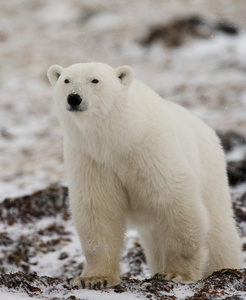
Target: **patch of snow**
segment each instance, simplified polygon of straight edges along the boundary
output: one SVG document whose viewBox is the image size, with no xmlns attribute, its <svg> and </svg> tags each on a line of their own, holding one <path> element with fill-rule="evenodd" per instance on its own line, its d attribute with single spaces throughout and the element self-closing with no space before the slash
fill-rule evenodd
<svg viewBox="0 0 246 300">
<path fill-rule="evenodd" d="M 185 298 L 190 297 L 194 295 L 194 291 L 192 291 L 189 285 L 183 285 L 179 284 L 178 286 L 173 289 L 173 293 L 177 298 L 181 300 L 182 299 L 187 299 Z"/>
<path fill-rule="evenodd" d="M 100 29 L 101 30 L 108 30 L 116 27 L 120 25 L 119 20 L 120 16 L 114 15 L 116 14 L 106 13 L 99 13 L 101 14 L 97 14 L 90 18 L 86 25 L 88 27 L 92 26 L 94 30 Z"/>
<path fill-rule="evenodd" d="M 28 300 L 32 299 L 34 300 L 38 300 L 38 298 L 33 297 L 31 298 L 23 294 L 19 293 L 13 293 L 5 292 L 0 290 L 0 299 L 5 300 Z"/>
<path fill-rule="evenodd" d="M 242 147 L 237 147 L 233 149 L 233 150 L 226 154 L 227 161 L 231 162 L 238 161 L 242 160 L 246 158 L 246 146 L 240 146 Z"/>
<path fill-rule="evenodd" d="M 112 291 L 106 292 L 107 293 L 104 292 L 88 290 L 84 290 L 80 291 L 75 291 L 71 294 L 77 297 L 90 299 L 99 300 L 130 300 L 147 299 L 146 297 L 132 294 L 133 293 L 123 293 L 121 294 L 117 293 L 117 294 Z"/>
</svg>

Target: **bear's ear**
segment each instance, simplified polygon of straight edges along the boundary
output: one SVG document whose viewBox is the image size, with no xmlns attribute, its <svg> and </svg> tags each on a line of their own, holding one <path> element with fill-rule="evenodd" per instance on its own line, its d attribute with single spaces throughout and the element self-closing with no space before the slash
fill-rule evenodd
<svg viewBox="0 0 246 300">
<path fill-rule="evenodd" d="M 57 65 L 54 65 L 50 66 L 47 72 L 47 76 L 49 80 L 51 85 L 54 86 L 57 81 L 59 78 L 64 69 L 64 68 L 60 67 L 62 66 Z"/>
<path fill-rule="evenodd" d="M 134 72 L 132 68 L 128 66 L 122 66 L 115 69 L 117 77 L 120 79 L 121 83 L 125 85 L 126 86 L 130 85 L 134 77 Z"/>
</svg>

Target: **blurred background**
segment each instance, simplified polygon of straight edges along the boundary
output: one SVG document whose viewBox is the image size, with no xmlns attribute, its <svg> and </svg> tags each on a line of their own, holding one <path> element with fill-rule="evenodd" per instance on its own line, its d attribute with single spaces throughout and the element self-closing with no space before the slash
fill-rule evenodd
<svg viewBox="0 0 246 300">
<path fill-rule="evenodd" d="M 0 0 L 0 199 L 25 194 L 57 182 L 65 182 L 62 154 L 62 133 L 56 118 L 51 89 L 46 76 L 47 69 L 52 64 L 58 64 L 66 67 L 73 63 L 95 61 L 107 63 L 115 67 L 125 64 L 130 65 L 135 71 L 137 77 L 149 85 L 164 97 L 183 105 L 200 117 L 217 131 L 223 132 L 233 130 L 245 135 L 246 125 L 246 0 L 124 0 L 120 1 L 78 0 L 14 0 L 8 1 Z"/>
</svg>

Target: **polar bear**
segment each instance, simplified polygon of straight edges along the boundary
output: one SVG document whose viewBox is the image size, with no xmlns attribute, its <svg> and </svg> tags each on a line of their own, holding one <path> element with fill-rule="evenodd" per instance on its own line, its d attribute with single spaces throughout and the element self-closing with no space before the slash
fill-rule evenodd
<svg viewBox="0 0 246 300">
<path fill-rule="evenodd" d="M 242 258 L 240 241 L 233 217 L 224 156 L 219 140 L 213 130 L 184 108 L 174 103 L 165 100 L 143 83 L 134 79 L 133 71 L 128 65 L 115 68 L 102 63 L 78 63 L 65 68 L 53 64 L 48 71 L 48 78 L 53 88 L 56 110 L 64 135 L 64 157 L 67 174 L 72 215 L 80 239 L 87 264 L 82 274 L 74 280 L 74 284 L 82 288 L 92 288 L 97 289 L 118 284 L 120 280 L 120 271 L 119 262 L 127 224 L 134 226 L 138 231 L 144 248 L 151 274 L 161 273 L 165 279 L 183 283 L 193 283 L 222 268 L 242 268 Z"/>
</svg>

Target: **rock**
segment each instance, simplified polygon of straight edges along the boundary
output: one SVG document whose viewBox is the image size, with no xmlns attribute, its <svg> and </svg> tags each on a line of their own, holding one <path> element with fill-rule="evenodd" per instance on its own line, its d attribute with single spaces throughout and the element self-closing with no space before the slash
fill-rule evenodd
<svg viewBox="0 0 246 300">
<path fill-rule="evenodd" d="M 225 133 L 219 132 L 217 133 L 220 139 L 221 139 L 221 143 L 223 148 L 226 152 L 230 151 L 235 147 L 239 146 L 246 145 L 246 138 L 240 134 L 236 132 L 232 131 L 229 131 Z"/>
<path fill-rule="evenodd" d="M 72 292 L 76 289 L 71 286 L 72 279 L 83 271 L 84 265 L 79 263 L 76 257 L 66 252 L 61 252 L 61 247 L 71 242 L 71 233 L 65 229 L 67 220 L 62 218 L 63 214 L 68 213 L 67 196 L 67 189 L 55 185 L 49 188 L 24 197 L 9 199 L 0 204 L 0 219 L 5 224 L 6 232 L 0 232 L 0 245 L 4 255 L 0 260 L 0 287 L 8 288 L 9 292 L 13 291 L 25 293 L 31 297 L 43 299 L 75 300 L 79 299 Z M 146 259 L 141 245 L 136 240 L 123 256 L 122 262 L 129 267 L 129 271 L 123 274 L 121 283 L 112 289 L 116 294 L 130 293 L 149 299 L 179 299 L 177 291 L 182 290 L 184 286 L 167 280 L 159 273 L 149 279 L 146 275 Z M 184 299 L 195 299 L 199 300 L 212 299 L 240 299 L 241 294 L 246 292 L 246 271 L 226 269 L 214 273 L 209 277 L 194 284 L 185 286 L 186 291 L 193 295 Z M 62 277 L 54 278 L 46 276 L 40 276 L 36 273 L 29 273 L 38 261 L 39 253 L 45 260 L 45 255 L 55 251 L 62 271 Z M 49 222 L 44 228 L 40 228 L 33 233 L 12 238 L 7 230 L 9 221 L 14 226 L 17 222 L 19 226 L 30 226 L 42 218 Z M 243 195 L 234 200 L 234 208 L 238 224 L 241 230 L 241 234 L 245 236 L 246 209 L 246 190 Z M 237 147 L 237 138 L 229 138 L 229 148 Z M 23 272 L 10 273 L 14 266 Z M 99 293 L 108 293 L 109 289 L 104 289 Z M 62 221 L 60 225 L 57 220 Z"/>
<path fill-rule="evenodd" d="M 68 253 L 64 252 L 62 252 L 59 257 L 58 259 L 61 260 L 63 260 L 69 257 Z"/>
<path fill-rule="evenodd" d="M 246 182 L 246 157 L 244 160 L 240 161 L 233 162 L 229 162 L 227 165 L 227 170 L 228 174 L 229 184 L 233 186 L 241 183 Z"/>
<path fill-rule="evenodd" d="M 12 225 L 17 222 L 26 223 L 34 222 L 35 219 L 40 219 L 45 216 L 55 216 L 58 214 L 68 214 L 68 203 L 67 196 L 68 192 L 66 187 L 51 186 L 47 189 L 40 191 L 36 192 L 33 194 L 26 196 L 11 199 L 7 199 L 0 203 L 0 221 L 9 223 L 7 225 Z"/>
<path fill-rule="evenodd" d="M 162 41 L 166 47 L 177 47 L 183 45 L 190 38 L 210 38 L 219 31 L 226 34 L 235 35 L 239 33 L 239 29 L 235 24 L 229 23 L 226 21 L 219 21 L 214 24 L 213 22 L 207 21 L 201 16 L 197 15 L 193 15 L 178 19 L 177 19 L 166 24 L 161 24 L 154 26 L 150 28 L 148 34 L 139 42 L 145 46 L 150 46 L 154 42 L 158 41 Z"/>
<path fill-rule="evenodd" d="M 229 35 L 237 35 L 239 32 L 239 28 L 234 24 L 230 23 L 226 21 L 219 21 L 219 22 L 215 24 L 215 29 L 217 29 L 217 30 Z"/>
</svg>

